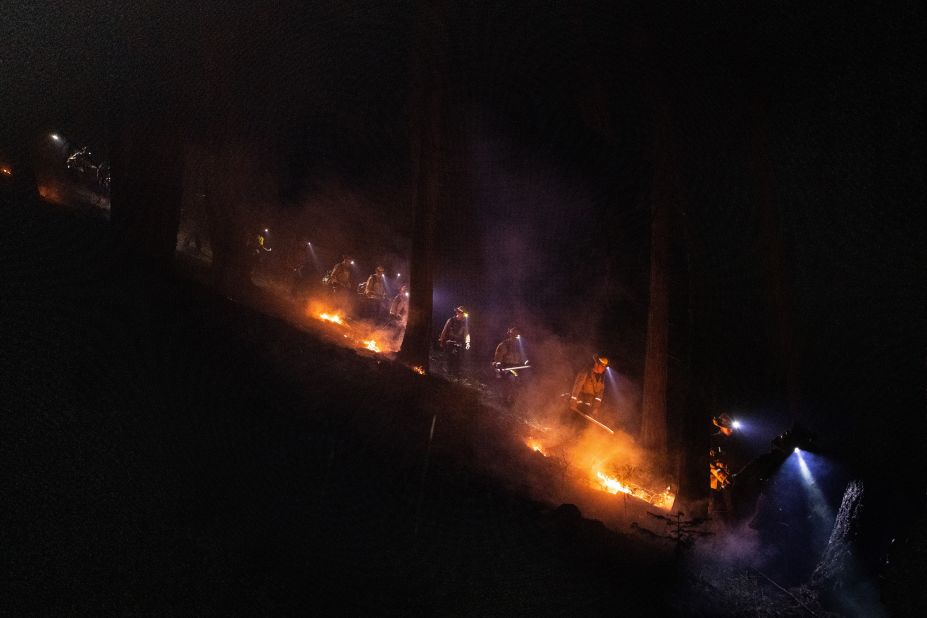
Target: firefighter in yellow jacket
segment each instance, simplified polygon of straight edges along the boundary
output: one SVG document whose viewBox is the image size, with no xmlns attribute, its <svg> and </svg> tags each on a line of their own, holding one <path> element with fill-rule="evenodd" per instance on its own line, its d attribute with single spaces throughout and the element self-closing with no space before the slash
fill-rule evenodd
<svg viewBox="0 0 927 618">
<path fill-rule="evenodd" d="M 571 394 L 570 409 L 590 416 L 596 416 L 604 398 L 605 388 L 605 372 L 609 361 L 604 355 L 594 354 L 592 367 L 577 374 Z"/>
<path fill-rule="evenodd" d="M 385 269 L 381 266 L 377 266 L 375 272 L 368 277 L 364 289 L 364 296 L 367 308 L 367 316 L 375 321 L 380 322 L 384 321 L 387 299 L 387 294 L 385 280 Z"/>
</svg>

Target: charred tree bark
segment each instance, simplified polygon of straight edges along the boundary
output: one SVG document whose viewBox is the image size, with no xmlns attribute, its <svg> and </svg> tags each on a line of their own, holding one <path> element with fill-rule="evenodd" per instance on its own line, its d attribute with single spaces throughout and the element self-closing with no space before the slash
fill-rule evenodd
<svg viewBox="0 0 927 618">
<path fill-rule="evenodd" d="M 399 360 L 411 366 L 421 366 L 427 370 L 431 347 L 433 312 L 432 304 L 435 215 L 445 201 L 446 153 L 445 149 L 446 121 L 445 56 L 447 47 L 444 10 L 423 2 L 419 6 L 419 15 L 417 29 L 417 44 L 413 53 L 412 68 L 413 95 L 411 137 L 411 151 L 414 213 L 411 249 L 409 317 L 404 339 L 398 355 Z"/>
<path fill-rule="evenodd" d="M 659 114 L 656 135 L 654 180 L 651 196 L 652 204 L 650 282 L 650 294 L 642 403 L 641 441 L 644 446 L 659 453 L 664 453 L 667 448 L 667 390 L 669 323 L 669 296 L 668 273 L 670 254 L 670 218 L 673 204 L 678 198 L 677 184 L 675 180 L 673 148 L 671 141 L 671 116 L 665 105 Z"/>
</svg>

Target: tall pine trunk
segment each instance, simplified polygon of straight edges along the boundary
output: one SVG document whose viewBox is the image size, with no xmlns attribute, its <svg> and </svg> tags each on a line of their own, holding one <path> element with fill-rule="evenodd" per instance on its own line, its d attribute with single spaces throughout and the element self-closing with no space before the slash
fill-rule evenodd
<svg viewBox="0 0 927 618">
<path fill-rule="evenodd" d="M 170 266 L 174 255 L 183 189 L 183 151 L 177 130 L 163 118 L 155 119 L 134 110 L 129 110 L 117 133 L 112 168 L 111 222 L 118 258 L 145 262 L 160 268 Z"/>
<path fill-rule="evenodd" d="M 168 12 L 161 15 L 163 30 L 151 28 L 151 19 L 158 8 L 142 2 L 134 12 L 128 12 L 117 17 L 116 34 L 120 50 L 113 88 L 115 125 L 110 134 L 112 165 L 111 220 L 117 263 L 144 263 L 160 268 L 168 268 L 173 260 L 179 223 L 183 184 L 184 155 L 181 123 L 184 116 L 183 92 L 178 83 L 179 67 L 188 60 L 166 43 L 166 34 L 179 19 L 176 13 Z"/>
<path fill-rule="evenodd" d="M 660 110 L 657 120 L 655 143 L 654 175 L 651 196 L 651 235 L 650 294 L 642 403 L 641 443 L 660 455 L 667 451 L 667 403 L 669 319 L 669 299 L 670 219 L 674 201 L 678 200 L 678 184 L 675 178 L 675 160 L 671 132 L 672 119 L 668 108 L 665 104 Z"/>
<path fill-rule="evenodd" d="M 446 37 L 445 10 L 422 1 L 419 8 L 412 62 L 411 149 L 413 204 L 413 227 L 411 248 L 409 317 L 404 339 L 398 357 L 403 363 L 427 369 L 431 347 L 433 312 L 432 304 L 434 239 L 436 213 L 445 201 L 446 157 L 445 145 L 446 129 L 445 55 L 447 46 Z"/>
</svg>

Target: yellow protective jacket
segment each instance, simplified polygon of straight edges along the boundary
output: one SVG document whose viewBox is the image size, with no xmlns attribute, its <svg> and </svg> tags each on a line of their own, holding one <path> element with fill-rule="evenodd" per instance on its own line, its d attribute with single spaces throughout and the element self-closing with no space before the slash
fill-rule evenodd
<svg viewBox="0 0 927 618">
<path fill-rule="evenodd" d="M 726 464 L 720 461 L 715 461 L 710 464 L 710 487 L 714 490 L 719 490 L 727 487 L 730 483 L 730 474 Z"/>
<path fill-rule="evenodd" d="M 605 374 L 595 374 L 591 369 L 580 372 L 576 377 L 571 395 L 570 407 L 575 410 L 588 414 L 592 414 L 598 411 L 604 397 L 605 385 Z"/>
<path fill-rule="evenodd" d="M 382 277 L 376 274 L 373 274 L 368 277 L 364 290 L 364 294 L 369 298 L 378 299 L 386 299 L 386 293 L 385 284 Z"/>
</svg>

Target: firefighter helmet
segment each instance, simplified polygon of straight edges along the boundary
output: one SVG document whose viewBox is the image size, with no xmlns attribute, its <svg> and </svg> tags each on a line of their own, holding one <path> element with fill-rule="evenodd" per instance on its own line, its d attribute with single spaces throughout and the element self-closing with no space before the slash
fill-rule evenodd
<svg viewBox="0 0 927 618">
<path fill-rule="evenodd" d="M 735 428 L 734 420 L 726 413 L 723 413 L 712 418 L 712 422 L 717 427 L 722 435 L 731 436 Z"/>
<path fill-rule="evenodd" d="M 608 357 L 604 354 L 598 353 L 593 355 L 594 364 L 598 364 L 607 367 L 609 363 Z"/>
<path fill-rule="evenodd" d="M 521 335 L 520 331 L 516 326 L 515 328 L 514 326 L 509 328 L 506 332 L 506 336 L 509 337 L 517 337 Z"/>
</svg>

